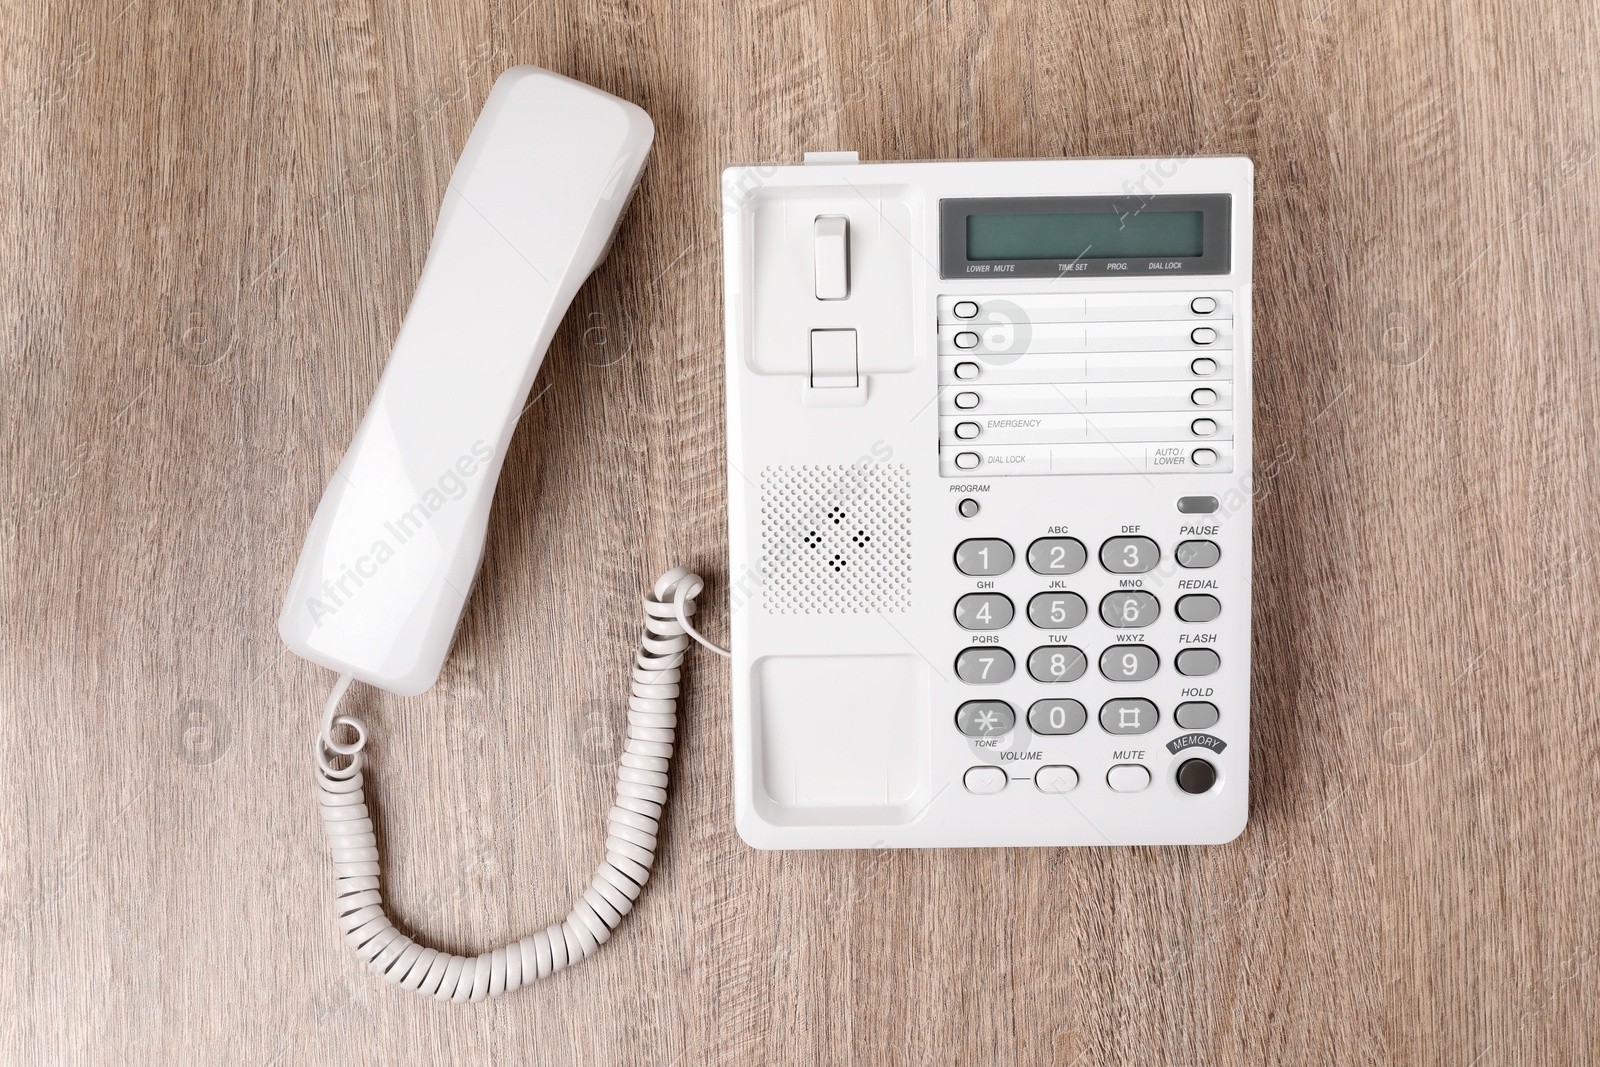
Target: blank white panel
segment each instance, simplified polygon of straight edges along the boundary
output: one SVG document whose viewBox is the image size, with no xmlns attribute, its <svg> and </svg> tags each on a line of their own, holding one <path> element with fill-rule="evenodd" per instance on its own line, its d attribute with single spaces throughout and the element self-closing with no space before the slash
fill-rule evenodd
<svg viewBox="0 0 1600 1067">
<path fill-rule="evenodd" d="M 925 665 L 914 655 L 771 656 L 756 663 L 754 684 L 759 722 L 761 789 L 773 806 L 788 809 L 870 809 L 877 818 L 895 819 L 895 812 L 911 803 L 927 776 L 926 746 L 915 741 L 926 732 L 928 713 Z"/>
</svg>

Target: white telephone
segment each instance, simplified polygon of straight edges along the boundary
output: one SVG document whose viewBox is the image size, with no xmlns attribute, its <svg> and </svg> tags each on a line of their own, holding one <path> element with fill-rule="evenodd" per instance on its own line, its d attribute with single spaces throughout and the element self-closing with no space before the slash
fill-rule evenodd
<svg viewBox="0 0 1600 1067">
<path fill-rule="evenodd" d="M 563 922 L 474 958 L 424 948 L 395 928 L 382 910 L 376 840 L 363 789 L 365 725 L 337 708 L 352 679 L 407 696 L 422 693 L 436 682 L 481 560 L 493 491 L 510 438 L 552 336 L 581 283 L 601 261 L 650 148 L 654 128 L 643 110 L 603 92 L 537 68 L 519 66 L 499 77 L 452 175 L 421 279 L 370 407 L 318 508 L 279 620 L 280 635 L 293 652 L 339 672 L 315 747 L 323 819 L 335 866 L 339 927 L 370 969 L 387 980 L 442 1000 L 481 1001 L 585 959 L 610 937 L 649 877 L 675 733 L 679 670 L 691 636 L 714 649 L 688 622 L 703 582 L 682 567 L 664 574 L 645 599 L 645 632 L 632 675 L 628 732 L 603 862 Z M 335 740 L 340 727 L 354 731 L 353 740 Z"/>
<path fill-rule="evenodd" d="M 753 594 L 733 616 L 735 822 L 746 841 L 763 848 L 1202 843 L 1236 837 L 1246 822 L 1249 736 L 1251 167 L 1239 159 L 870 164 L 829 152 L 796 167 L 732 168 L 724 174 L 731 584 Z M 395 928 L 382 910 L 376 837 L 363 790 L 366 726 L 338 708 L 353 679 L 408 696 L 436 682 L 478 567 L 500 463 L 550 339 L 577 289 L 602 258 L 652 143 L 651 121 L 637 106 L 537 68 L 517 67 L 497 81 L 452 176 L 423 275 L 370 408 L 318 508 L 278 623 L 294 652 L 339 672 L 314 746 L 323 819 L 335 866 L 339 926 L 362 959 L 389 982 L 456 1003 L 498 996 L 590 956 L 622 921 L 650 875 L 675 736 L 680 667 L 692 639 L 727 657 L 691 625 L 701 579 L 678 567 L 648 593 L 605 860 L 564 921 L 475 958 L 426 949 Z"/>
<path fill-rule="evenodd" d="M 766 848 L 1195 844 L 1229 841 L 1245 827 L 1248 789 L 1251 556 L 1251 162 L 1242 158 L 859 163 L 853 153 L 817 153 L 800 166 L 732 168 L 724 173 L 731 580 L 746 602 L 732 618 L 736 823 L 746 842 Z"/>
</svg>

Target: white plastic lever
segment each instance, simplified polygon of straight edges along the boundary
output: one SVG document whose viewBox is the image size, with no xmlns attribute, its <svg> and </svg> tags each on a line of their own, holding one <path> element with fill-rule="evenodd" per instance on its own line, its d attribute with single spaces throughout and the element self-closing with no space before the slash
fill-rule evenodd
<svg viewBox="0 0 1600 1067">
<path fill-rule="evenodd" d="M 844 216 L 818 216 L 814 222 L 815 266 L 815 291 L 818 299 L 827 300 L 846 299 L 849 294 L 849 219 Z"/>
</svg>

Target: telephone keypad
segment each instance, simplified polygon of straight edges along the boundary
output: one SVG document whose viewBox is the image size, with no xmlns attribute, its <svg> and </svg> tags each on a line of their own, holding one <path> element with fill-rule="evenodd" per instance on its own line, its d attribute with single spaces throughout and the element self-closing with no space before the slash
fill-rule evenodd
<svg viewBox="0 0 1600 1067">
<path fill-rule="evenodd" d="M 964 682 L 975 685 L 993 685 L 1009 681 L 1015 672 L 1015 660 L 1007 650 L 990 645 L 963 649 L 956 658 L 955 669 L 957 676 Z"/>
<path fill-rule="evenodd" d="M 1074 681 L 1082 677 L 1087 668 L 1087 659 L 1082 650 L 1072 646 L 1060 645 L 1038 647 L 1028 657 L 1028 670 L 1031 677 L 1038 681 L 1050 683 L 1061 683 Z"/>
<path fill-rule="evenodd" d="M 1028 726 L 1034 733 L 1047 736 L 1070 735 L 1082 730 L 1087 721 L 1087 710 L 1081 702 L 1071 699 L 1041 700 L 1031 705 L 1027 714 Z"/>
<path fill-rule="evenodd" d="M 1100 561 L 1105 570 L 1114 573 L 1144 573 L 1153 570 L 1159 562 L 1160 550 L 1156 542 L 1147 537 L 1114 537 L 1105 541 L 1100 550 Z"/>
<path fill-rule="evenodd" d="M 962 734 L 973 737 L 994 737 L 1008 733 L 1015 727 L 1016 715 L 1011 706 L 1004 701 L 994 700 L 976 700 L 963 703 L 957 711 L 956 724 Z"/>
<path fill-rule="evenodd" d="M 1072 574 L 1082 570 L 1087 561 L 1087 553 L 1083 543 L 1073 538 L 1050 537 L 1038 539 L 1031 543 L 1027 551 L 1027 561 L 1030 569 L 1039 574 L 1056 575 Z"/>
<path fill-rule="evenodd" d="M 1111 680 L 1122 682 L 1135 682 L 1144 681 L 1154 676 L 1159 667 L 1159 655 L 1148 645 L 1110 645 L 1100 656 L 1100 668 L 1102 675 Z"/>
<path fill-rule="evenodd" d="M 1156 727 L 1159 719 L 1158 709 L 1152 701 L 1140 697 L 1109 701 L 1102 706 L 1099 716 L 1101 727 L 1109 734 L 1128 735 L 1148 733 Z"/>
<path fill-rule="evenodd" d="M 1106 625 L 1121 628 L 1137 628 L 1151 624 L 1158 618 L 1160 609 L 1159 602 L 1153 594 L 1141 591 L 1121 591 L 1108 594 L 1101 602 L 1100 615 Z"/>
<path fill-rule="evenodd" d="M 1013 622 L 1014 608 L 1009 598 L 999 593 L 971 593 L 962 596 L 957 602 L 955 609 L 955 618 L 959 625 L 968 630 L 991 630 L 1003 628 Z"/>
<path fill-rule="evenodd" d="M 1163 654 L 1140 634 L 1087 651 L 1074 645 L 1050 644 L 1033 648 L 1025 657 L 1025 674 L 1011 651 L 986 643 L 961 650 L 956 657 L 956 675 L 964 683 L 976 686 L 1010 683 L 1000 699 L 962 701 L 954 716 L 958 733 L 970 738 L 996 738 L 1022 727 L 1045 743 L 1062 745 L 1085 729 L 1092 717 L 1082 700 L 1065 697 L 1032 700 L 1020 724 L 1015 686 L 1070 684 L 1082 680 L 1093 658 L 1105 680 L 1138 684 L 1161 675 Z M 1025 586 L 1005 585 L 1006 593 L 994 591 L 996 583 L 982 582 L 978 591 L 959 594 L 954 605 L 956 623 L 968 631 L 1000 630 L 1016 622 L 1016 594 L 1026 595 L 1026 621 L 1038 630 L 1060 631 L 1078 628 L 1089 620 L 1089 603 L 1080 591 L 1052 588 L 1027 595 Z M 1173 730 L 1202 731 L 1213 729 L 1222 717 L 1212 700 L 1186 700 L 1171 708 L 1168 720 L 1154 699 L 1135 688 L 1130 695 L 1106 701 L 1093 717 L 1101 735 L 1132 736 L 1151 734 L 1169 721 Z M 1153 572 L 1169 549 L 1177 566 L 1192 571 L 1215 567 L 1222 554 L 1216 541 L 1193 538 L 1163 545 L 1149 536 L 1126 535 L 1103 539 L 1097 553 L 1102 570 L 1118 577 Z M 1117 588 L 1099 595 L 1097 620 L 1114 631 L 1144 630 L 1162 618 L 1160 590 Z M 1082 574 L 1090 550 L 1076 537 L 1052 536 L 1033 539 L 1024 554 L 1028 572 L 1005 580 L 1014 584 L 1032 575 L 1051 577 Z M 957 569 L 978 578 L 1003 575 L 1014 570 L 1018 558 L 1011 540 L 983 536 L 960 541 L 954 556 Z M 1221 667 L 1220 653 L 1206 646 L 1168 649 L 1172 673 L 1189 679 L 1215 674 Z M 1212 593 L 1183 593 L 1168 605 L 1184 624 L 1203 625 L 1221 616 L 1221 597 Z M 1153 781 L 1148 765 L 1134 762 L 1095 770 L 1113 792 L 1140 792 Z M 1077 768 L 1052 763 L 1037 770 L 1035 782 L 1041 792 L 1065 792 L 1082 784 Z M 972 792 L 1000 792 L 1009 781 L 1004 772 L 975 769 L 966 784 Z M 1210 514 L 1216 507 L 1208 498 L 1183 498 L 1178 511 Z M 1138 586 L 1140 580 L 1117 577 L 1116 584 Z M 1064 751 L 1046 748 L 1045 759 Z"/>
<path fill-rule="evenodd" d="M 985 576 L 1002 574 L 1010 570 L 1015 561 L 1014 551 L 1009 543 L 1001 539 L 992 538 L 964 539 L 956 549 L 955 564 L 963 574 L 974 576 Z"/>
<path fill-rule="evenodd" d="M 1029 621 L 1036 627 L 1042 629 L 1070 629 L 1079 625 L 1087 619 L 1087 604 L 1079 594 L 1068 592 L 1040 593 L 1030 599 L 1028 606 Z"/>
</svg>

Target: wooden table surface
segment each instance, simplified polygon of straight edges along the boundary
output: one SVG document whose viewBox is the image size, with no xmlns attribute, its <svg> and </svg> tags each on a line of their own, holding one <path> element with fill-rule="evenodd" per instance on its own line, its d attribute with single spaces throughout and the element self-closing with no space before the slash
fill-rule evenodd
<svg viewBox="0 0 1600 1067">
<path fill-rule="evenodd" d="M 1596 944 L 1600 440 L 1597 11 L 1587 0 L 1422 2 L 820 3 L 456 2 L 85 6 L 16 0 L 4 12 L 0 96 L 2 634 L 0 638 L 0 1061 L 9 1064 L 1402 1064 L 1576 1064 L 1600 1061 L 1600 961 Z M 727 632 L 718 171 L 731 161 L 797 161 L 803 150 L 854 148 L 866 159 L 1247 153 L 1257 162 L 1257 452 L 1253 810 L 1248 832 L 1226 848 L 786 854 L 751 851 L 733 833 L 727 668 L 695 656 L 660 866 L 639 907 L 601 955 L 552 981 L 476 1008 L 439 1005 L 377 985 L 337 938 L 308 750 L 330 674 L 283 652 L 274 624 L 312 509 L 365 408 L 424 258 L 443 184 L 494 76 L 513 63 L 537 63 L 639 102 L 657 121 L 657 147 L 616 246 L 557 336 L 504 471 L 482 576 L 440 685 L 416 700 L 364 690 L 354 702 L 373 726 L 388 895 L 397 920 L 431 944 L 473 954 L 559 919 L 598 857 L 642 588 L 678 561 L 710 578 L 708 630 Z"/>
</svg>

